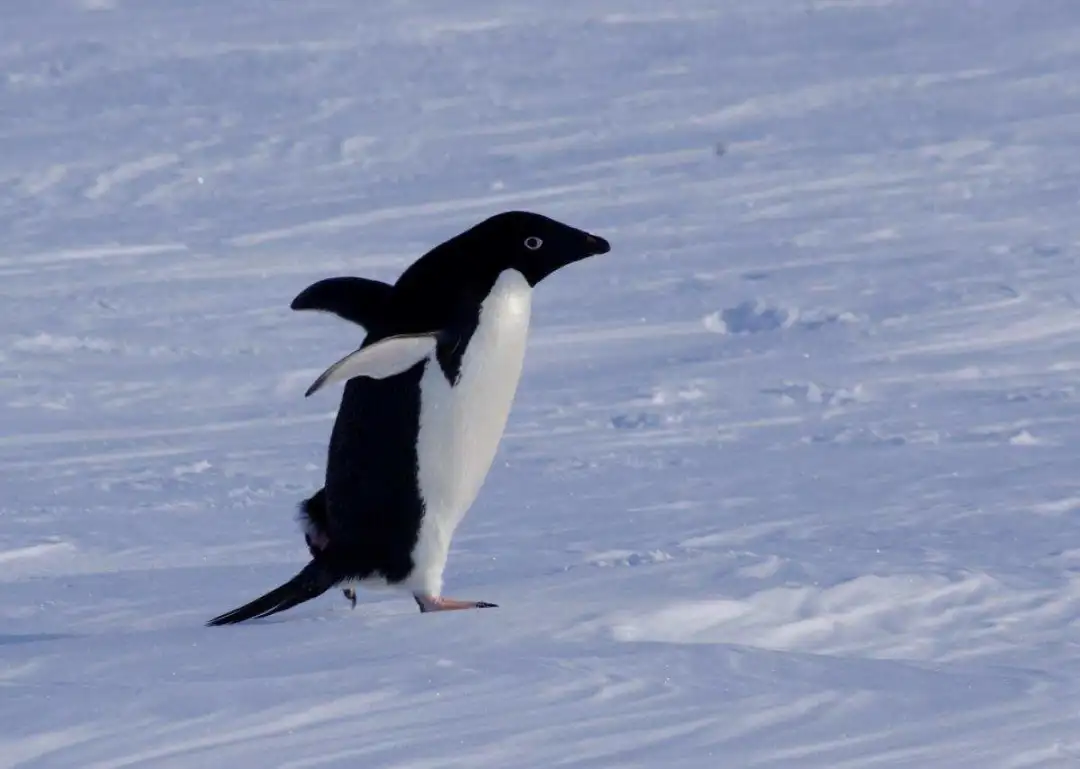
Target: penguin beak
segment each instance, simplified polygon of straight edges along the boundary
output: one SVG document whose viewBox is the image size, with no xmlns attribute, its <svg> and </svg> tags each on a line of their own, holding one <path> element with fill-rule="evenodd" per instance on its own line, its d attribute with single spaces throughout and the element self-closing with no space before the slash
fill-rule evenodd
<svg viewBox="0 0 1080 769">
<path fill-rule="evenodd" d="M 598 255 L 610 252 L 610 245 L 607 240 L 590 234 L 586 236 L 585 242 L 590 255 Z"/>
<path fill-rule="evenodd" d="M 536 286 L 543 279 L 564 267 L 596 255 L 608 253 L 611 249 L 609 242 L 605 239 L 582 230 L 566 227 L 563 232 L 553 232 L 552 237 L 556 247 L 536 258 L 526 256 L 519 268 L 532 286 Z"/>
</svg>

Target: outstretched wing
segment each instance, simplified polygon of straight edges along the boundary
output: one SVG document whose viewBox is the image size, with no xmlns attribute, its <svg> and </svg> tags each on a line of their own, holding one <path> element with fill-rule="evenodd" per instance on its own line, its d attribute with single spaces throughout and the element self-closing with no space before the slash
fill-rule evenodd
<svg viewBox="0 0 1080 769">
<path fill-rule="evenodd" d="M 290 308 L 294 310 L 317 310 L 331 313 L 361 326 L 369 331 L 386 316 L 393 287 L 380 281 L 360 277 L 344 276 L 320 280 L 306 288 L 291 301 Z"/>
<path fill-rule="evenodd" d="M 305 396 L 310 396 L 327 384 L 359 377 L 375 379 L 384 379 L 403 372 L 425 359 L 435 350 L 439 335 L 437 331 L 431 333 L 391 336 L 361 347 L 338 361 L 325 370 L 306 391 Z"/>
</svg>

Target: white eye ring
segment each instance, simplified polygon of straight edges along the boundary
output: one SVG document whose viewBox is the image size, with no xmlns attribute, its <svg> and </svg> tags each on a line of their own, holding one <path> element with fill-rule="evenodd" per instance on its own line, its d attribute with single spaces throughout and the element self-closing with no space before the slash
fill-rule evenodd
<svg viewBox="0 0 1080 769">
<path fill-rule="evenodd" d="M 538 250 L 542 245 L 543 241 L 539 238 L 534 236 L 529 236 L 524 241 L 524 246 L 530 250 Z"/>
</svg>

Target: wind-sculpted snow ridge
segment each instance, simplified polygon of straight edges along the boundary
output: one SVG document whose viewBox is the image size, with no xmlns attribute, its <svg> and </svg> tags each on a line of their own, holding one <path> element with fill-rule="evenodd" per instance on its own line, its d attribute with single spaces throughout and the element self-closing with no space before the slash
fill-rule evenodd
<svg viewBox="0 0 1080 769">
<path fill-rule="evenodd" d="M 1080 234 L 1076 212 L 1080 6 L 1063 0 L 980 3 L 715 0 L 544 3 L 313 3 L 47 1 L 8 4 L 0 28 L 0 429 L 0 766 L 24 769 L 410 767 L 646 767 L 1051 769 L 1080 767 L 1080 388 Z M 354 611 L 336 591 L 275 617 L 220 629 L 202 623 L 290 578 L 307 559 L 294 509 L 320 485 L 338 390 L 302 398 L 312 378 L 359 343 L 363 331 L 330 316 L 289 311 L 289 300 L 313 280 L 343 273 L 390 280 L 425 249 L 491 213 L 512 207 L 538 210 L 609 238 L 613 251 L 556 275 L 538 291 L 524 377 L 494 471 L 453 545 L 446 592 L 491 599 L 499 610 L 426 615 L 396 594 L 363 592 Z"/>
</svg>

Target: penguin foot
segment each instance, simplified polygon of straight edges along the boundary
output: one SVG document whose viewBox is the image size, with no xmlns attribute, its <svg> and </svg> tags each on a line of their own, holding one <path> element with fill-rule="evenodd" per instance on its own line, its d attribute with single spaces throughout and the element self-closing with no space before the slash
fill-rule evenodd
<svg viewBox="0 0 1080 769">
<path fill-rule="evenodd" d="M 419 608 L 422 613 L 441 611 L 484 608 L 497 608 L 497 604 L 481 601 L 467 601 L 441 597 L 414 594 L 414 598 Z"/>
<path fill-rule="evenodd" d="M 346 599 L 350 601 L 351 608 L 355 609 L 357 601 L 357 596 L 356 591 L 352 588 L 346 588 L 342 591 Z"/>
</svg>

